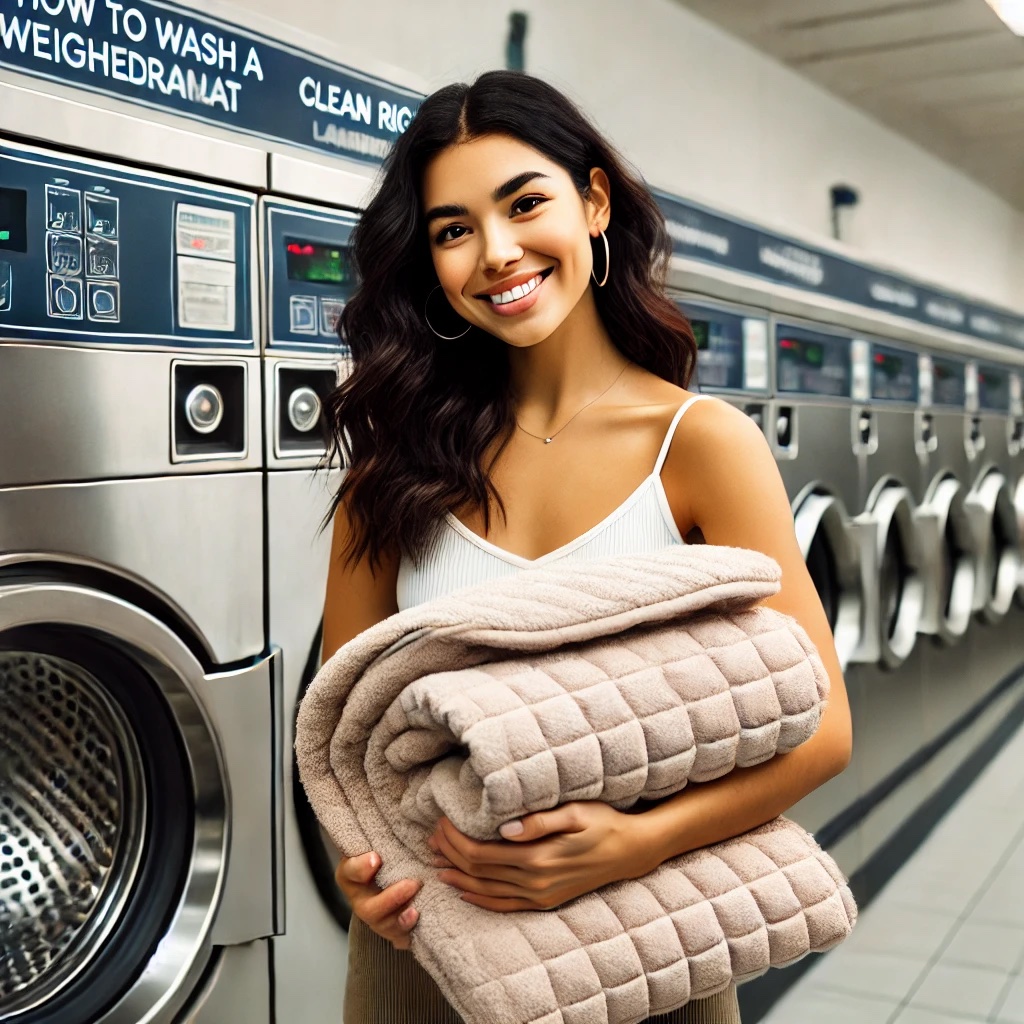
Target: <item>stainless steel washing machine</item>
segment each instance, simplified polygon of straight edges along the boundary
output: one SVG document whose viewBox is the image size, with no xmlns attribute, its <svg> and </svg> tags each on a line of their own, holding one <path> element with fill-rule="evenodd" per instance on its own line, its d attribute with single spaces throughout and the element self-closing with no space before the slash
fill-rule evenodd
<svg viewBox="0 0 1024 1024">
<path fill-rule="evenodd" d="M 978 573 L 978 547 L 974 525 L 967 503 L 972 478 L 965 445 L 965 432 L 971 428 L 967 410 L 967 360 L 962 357 L 934 351 L 921 357 L 921 410 L 918 438 L 923 457 L 921 478 L 924 500 L 919 520 L 930 536 L 925 542 L 931 563 L 922 624 L 922 673 L 924 696 L 923 717 L 926 741 L 936 741 L 980 699 L 996 680 L 986 679 L 975 662 L 972 638 L 974 598 Z M 963 760 L 965 753 L 947 744 L 924 769 L 930 786 L 938 783 Z"/>
<path fill-rule="evenodd" d="M 863 554 L 871 560 L 873 606 L 866 618 L 862 661 L 875 662 L 890 670 L 901 666 L 915 647 L 921 617 L 924 587 L 924 561 L 915 513 L 923 496 L 920 490 L 920 455 L 916 434 L 918 414 L 919 378 L 918 354 L 914 351 L 872 339 L 868 344 L 859 339 L 854 342 L 854 362 L 866 363 L 870 405 L 860 410 L 857 426 L 864 454 L 859 507 L 874 520 L 874 541 Z"/>
<path fill-rule="evenodd" d="M 859 502 L 861 462 L 865 445 L 859 430 L 859 417 L 853 400 L 864 401 L 867 393 L 855 393 L 851 337 L 805 322 L 789 321 L 775 323 L 775 398 L 770 427 L 778 467 L 793 506 L 796 534 L 832 628 L 841 664 L 846 667 L 863 643 L 864 580 L 861 562 L 859 530 L 851 518 Z"/>
<path fill-rule="evenodd" d="M 354 214 L 266 197 L 260 203 L 261 264 L 264 277 L 268 559 L 266 588 L 270 642 L 281 653 L 283 673 L 284 741 L 279 755 L 284 779 L 284 840 L 285 896 L 283 933 L 273 940 L 275 1001 L 278 1021 L 294 1020 L 300 1006 L 302 1024 L 335 1024 L 340 1018 L 346 975 L 349 910 L 333 878 L 338 855 L 317 822 L 294 769 L 293 726 L 298 704 L 320 663 L 320 635 L 331 539 L 330 527 L 319 530 L 340 481 L 340 470 L 325 467 L 325 406 L 349 364 L 335 322 L 355 282 L 347 244 L 355 219 Z"/>
<path fill-rule="evenodd" d="M 989 362 L 971 362 L 967 365 L 967 398 L 969 415 L 966 421 L 965 445 L 972 488 L 967 498 L 967 507 L 974 526 L 979 562 L 974 599 L 974 608 L 980 621 L 992 625 L 998 624 L 1009 611 L 1016 592 L 1021 560 L 1020 535 L 1014 503 L 1011 454 L 1014 419 L 1011 413 L 1011 376 L 1009 367 Z"/>
<path fill-rule="evenodd" d="M 864 637 L 850 675 L 860 697 L 855 718 L 858 784 L 870 810 L 863 821 L 861 838 L 866 856 L 877 850 L 926 797 L 924 779 L 916 773 L 893 788 L 889 783 L 902 764 L 924 746 L 922 656 L 917 647 L 926 575 L 917 510 L 920 499 L 921 456 L 916 434 L 919 409 L 919 356 L 913 350 L 877 340 L 853 340 L 854 377 L 867 383 L 868 403 L 856 411 L 856 427 L 861 443 L 859 522 L 866 581 Z"/>
<path fill-rule="evenodd" d="M 262 593 L 263 538 L 260 374 L 255 332 L 254 195 L 7 142 L 0 149 L 0 450 L 0 1020 L 7 1024 L 268 1023 L 271 1019 L 267 940 L 274 930 L 275 852 L 273 744 L 276 672 L 265 642 Z"/>
<path fill-rule="evenodd" d="M 1011 372 L 1010 377 L 1011 422 L 1008 448 L 1010 457 L 1011 481 L 1014 497 L 1014 504 L 1022 550 L 1024 557 L 1024 372 Z M 1024 609 L 1024 561 L 1018 574 L 1018 584 L 1016 596 L 1018 606 Z"/>
<path fill-rule="evenodd" d="M 851 336 L 806 322 L 788 321 L 774 323 L 774 405 L 768 428 L 778 466 L 792 504 L 797 538 L 833 631 L 855 721 L 861 704 L 858 679 L 847 668 L 862 644 L 865 592 L 861 553 L 863 527 L 852 520 L 859 494 L 859 469 L 862 446 L 853 399 L 864 400 L 864 384 L 855 382 Z M 834 821 L 843 810 L 854 805 L 860 794 L 858 767 L 864 751 L 855 742 L 852 762 L 848 769 L 797 804 L 790 812 L 802 825 L 815 832 Z M 828 847 L 845 870 L 854 871 L 863 861 L 860 827 L 839 831 Z"/>
<path fill-rule="evenodd" d="M 770 368 L 769 321 L 765 311 L 679 295 L 675 300 L 691 325 L 697 345 L 697 368 L 690 386 L 702 392 L 715 395 L 737 407 L 767 431 L 771 380 Z"/>
</svg>

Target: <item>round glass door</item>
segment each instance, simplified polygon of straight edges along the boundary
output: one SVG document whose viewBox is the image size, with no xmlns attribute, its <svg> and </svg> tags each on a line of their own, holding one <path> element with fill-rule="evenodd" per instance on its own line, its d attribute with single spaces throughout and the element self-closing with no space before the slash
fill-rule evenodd
<svg viewBox="0 0 1024 1024">
<path fill-rule="evenodd" d="M 870 505 L 871 514 L 877 525 L 875 549 L 878 609 L 878 617 L 874 625 L 878 632 L 878 658 L 880 663 L 890 668 L 898 667 L 910 654 L 915 644 L 922 611 L 923 591 L 920 551 L 910 493 L 901 485 L 891 480 L 880 485 Z"/>
<path fill-rule="evenodd" d="M 966 501 L 974 522 L 979 551 L 979 570 L 975 590 L 974 609 L 984 621 L 994 624 L 1002 620 L 1010 607 L 1017 589 L 1021 563 L 1020 536 L 1016 513 L 1006 477 L 998 470 L 991 469 L 980 479 Z"/>
<path fill-rule="evenodd" d="M 831 626 L 840 663 L 845 668 L 850 658 L 859 645 L 862 631 L 863 593 L 859 554 L 850 531 L 850 522 L 841 500 L 822 486 L 815 485 L 802 492 L 794 503 L 794 526 L 798 542 L 813 582 Z"/>
<path fill-rule="evenodd" d="M 1014 495 L 1014 505 L 1018 527 L 1018 534 L 1024 550 L 1024 466 L 1022 464 L 1022 474 L 1017 483 Z M 1024 551 L 1022 549 L 1022 564 L 1018 571 L 1018 578 L 1016 594 L 1017 603 L 1024 608 Z"/>
<path fill-rule="evenodd" d="M 922 540 L 926 582 L 923 599 L 920 632 L 937 637 L 945 644 L 953 644 L 964 636 L 970 624 L 976 581 L 977 563 L 976 544 L 965 503 L 964 488 L 952 474 L 946 472 L 933 481 L 917 514 L 918 525 Z"/>
<path fill-rule="evenodd" d="M 110 596 L 78 586 L 21 581 L 0 586 L 0 1021 L 21 1024 L 130 1024 L 181 1004 L 205 966 L 224 856 L 226 795 L 216 749 L 191 685 L 203 676 L 201 667 L 177 637 L 151 617 Z"/>
<path fill-rule="evenodd" d="M 335 881 L 335 873 L 340 853 L 316 817 L 299 777 L 298 765 L 293 751 L 293 801 L 298 829 L 309 868 L 319 896 L 340 927 L 347 931 L 351 921 L 351 909 L 342 891 Z M 319 669 L 321 660 L 322 622 L 316 634 L 304 671 L 302 682 L 293 715 L 297 715 L 298 706 Z"/>
</svg>

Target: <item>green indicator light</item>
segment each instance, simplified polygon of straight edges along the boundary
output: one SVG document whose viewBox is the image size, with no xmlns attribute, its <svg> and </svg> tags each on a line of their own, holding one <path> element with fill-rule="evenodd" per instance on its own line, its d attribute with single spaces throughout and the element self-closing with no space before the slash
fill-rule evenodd
<svg viewBox="0 0 1024 1024">
<path fill-rule="evenodd" d="M 10 234 L 9 230 L 0 230 L 0 241 L 6 241 L 10 240 Z"/>
</svg>

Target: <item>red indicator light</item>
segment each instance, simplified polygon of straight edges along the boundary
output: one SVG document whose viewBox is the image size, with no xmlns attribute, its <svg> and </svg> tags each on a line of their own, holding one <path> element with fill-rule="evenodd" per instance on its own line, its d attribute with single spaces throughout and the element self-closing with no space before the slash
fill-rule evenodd
<svg viewBox="0 0 1024 1024">
<path fill-rule="evenodd" d="M 789 339 L 782 339 L 780 342 L 780 347 L 786 349 L 795 349 L 799 346 L 797 342 Z"/>
<path fill-rule="evenodd" d="M 202 250 L 206 248 L 206 240 L 204 239 L 196 237 L 192 239 L 191 244 L 193 248 Z"/>
<path fill-rule="evenodd" d="M 295 254 L 297 255 L 302 253 L 302 247 L 296 243 L 287 243 L 286 249 L 289 254 Z"/>
<path fill-rule="evenodd" d="M 885 355 L 881 353 L 877 353 L 874 357 L 874 362 L 879 365 L 885 364 L 886 360 Z"/>
<path fill-rule="evenodd" d="M 315 251 L 313 245 L 308 244 L 303 247 L 301 251 L 303 255 L 314 255 Z"/>
</svg>

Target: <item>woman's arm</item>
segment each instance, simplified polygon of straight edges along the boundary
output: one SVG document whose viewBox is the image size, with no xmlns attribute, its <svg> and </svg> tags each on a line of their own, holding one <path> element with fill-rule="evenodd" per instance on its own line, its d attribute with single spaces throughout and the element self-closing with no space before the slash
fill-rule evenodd
<svg viewBox="0 0 1024 1024">
<path fill-rule="evenodd" d="M 796 540 L 789 500 L 767 442 L 758 427 L 740 411 L 721 401 L 696 402 L 681 422 L 687 428 L 678 432 L 661 475 L 674 513 L 683 528 L 694 522 L 708 543 L 754 549 L 773 557 L 782 567 L 782 590 L 763 604 L 794 617 L 803 626 L 820 654 L 830 681 L 829 699 L 817 734 L 789 754 L 780 755 L 756 767 L 735 770 L 722 779 L 689 787 L 640 816 L 658 862 L 749 830 L 775 817 L 848 766 L 852 747 L 852 729 L 846 689 L 827 620 Z"/>
</svg>

